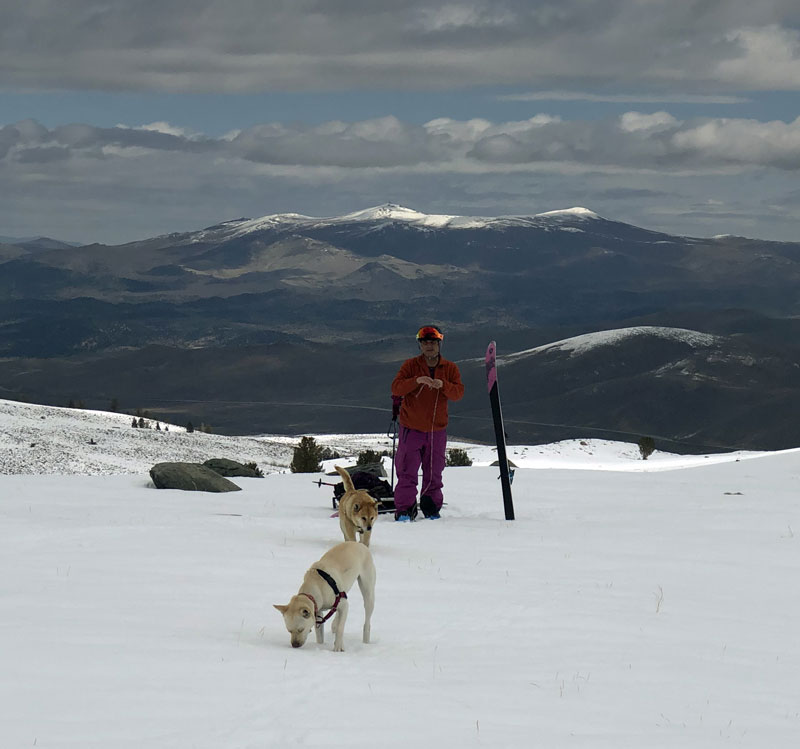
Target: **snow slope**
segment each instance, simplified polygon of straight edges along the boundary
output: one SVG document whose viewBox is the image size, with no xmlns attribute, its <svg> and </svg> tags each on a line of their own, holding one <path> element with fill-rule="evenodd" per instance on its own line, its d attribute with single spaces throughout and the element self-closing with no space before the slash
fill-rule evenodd
<svg viewBox="0 0 800 749">
<path fill-rule="evenodd" d="M 331 639 L 293 651 L 273 603 L 285 603 L 296 590 L 306 568 L 340 538 L 326 489 L 312 485 L 319 475 L 274 473 L 263 479 L 236 479 L 244 491 L 222 495 L 155 490 L 145 472 L 122 475 L 0 475 L 0 705 L 0 746 L 84 749 L 315 747 L 670 747 L 795 747 L 800 733 L 800 640 L 797 636 L 800 516 L 798 451 L 722 458 L 717 464 L 682 469 L 680 456 L 644 462 L 619 453 L 631 447 L 575 442 L 532 448 L 517 457 L 540 467 L 518 469 L 513 487 L 517 520 L 505 522 L 496 467 L 446 468 L 444 518 L 399 525 L 382 516 L 373 535 L 372 549 L 379 575 L 371 644 L 361 643 L 362 600 L 354 587 L 343 653 L 332 653 Z M 639 466 L 637 471 L 614 469 L 614 463 Z M 546 467 L 548 450 L 561 468 Z M 600 457 L 608 470 L 594 470 Z"/>
<path fill-rule="evenodd" d="M 88 410 L 62 408 L 0 400 L 0 474 L 100 474 L 145 473 L 157 462 L 168 461 L 202 462 L 210 458 L 225 457 L 245 463 L 256 462 L 265 473 L 285 469 L 291 460 L 292 450 L 286 443 L 273 441 L 268 438 L 231 437 L 195 432 L 187 434 L 184 427 L 160 422 L 161 431 L 155 429 L 157 422 L 150 420 L 151 429 L 132 428 L 130 415 Z"/>
<path fill-rule="evenodd" d="M 572 357 L 583 354 L 592 349 L 604 346 L 614 345 L 625 339 L 641 336 L 651 336 L 683 343 L 695 347 L 705 347 L 712 346 L 719 338 L 713 335 L 681 328 L 650 326 L 633 326 L 626 328 L 622 328 L 588 333 L 510 354 L 502 357 L 502 361 L 511 361 L 523 358 L 552 349 L 557 349 L 569 352 Z"/>
</svg>

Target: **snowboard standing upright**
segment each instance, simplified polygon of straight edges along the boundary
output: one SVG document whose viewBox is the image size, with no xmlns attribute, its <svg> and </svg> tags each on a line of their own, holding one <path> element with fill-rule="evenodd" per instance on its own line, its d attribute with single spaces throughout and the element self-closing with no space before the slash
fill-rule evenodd
<svg viewBox="0 0 800 749">
<path fill-rule="evenodd" d="M 497 448 L 498 459 L 506 520 L 514 520 L 514 511 L 511 490 L 511 474 L 509 468 L 506 451 L 505 437 L 497 377 L 496 356 L 496 344 L 493 340 L 487 348 L 485 360 L 488 392 L 491 405 Z"/>
</svg>

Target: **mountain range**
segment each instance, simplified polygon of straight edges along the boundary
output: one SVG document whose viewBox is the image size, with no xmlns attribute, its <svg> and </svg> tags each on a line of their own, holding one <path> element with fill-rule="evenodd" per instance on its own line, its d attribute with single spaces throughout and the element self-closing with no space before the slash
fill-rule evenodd
<svg viewBox="0 0 800 749">
<path fill-rule="evenodd" d="M 770 242 L 726 235 L 706 239 L 668 235 L 610 220 L 582 207 L 536 215 L 491 218 L 429 215 L 389 203 L 340 217 L 322 218 L 285 214 L 228 221 L 194 232 L 168 234 L 118 246 L 70 244 L 46 239 L 0 243 L 0 397 L 63 405 L 70 400 L 105 409 L 113 399 L 124 410 L 145 409 L 166 419 L 203 421 L 222 433 L 293 433 L 382 431 L 389 423 L 389 384 L 402 359 L 415 353 L 414 333 L 421 324 L 434 323 L 445 329 L 444 355 L 459 362 L 467 389 L 464 401 L 452 407 L 451 432 L 465 439 L 488 440 L 492 437 L 481 360 L 488 341 L 496 339 L 501 360 L 500 378 L 509 442 L 551 441 L 584 434 L 634 440 L 641 435 L 655 436 L 671 451 L 722 448 L 779 449 L 800 444 L 800 429 L 789 418 L 798 405 L 800 243 Z"/>
</svg>

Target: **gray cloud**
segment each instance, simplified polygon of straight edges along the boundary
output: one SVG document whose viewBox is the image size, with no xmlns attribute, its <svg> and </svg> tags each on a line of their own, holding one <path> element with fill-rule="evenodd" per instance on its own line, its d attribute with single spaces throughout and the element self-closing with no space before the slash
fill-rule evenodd
<svg viewBox="0 0 800 749">
<path fill-rule="evenodd" d="M 794 197 L 800 160 L 800 120 L 788 123 L 737 119 L 699 119 L 683 121 L 666 112 L 642 113 L 631 111 L 618 118 L 598 121 L 565 121 L 545 115 L 519 121 L 457 120 L 442 118 L 417 126 L 392 117 L 346 123 L 336 121 L 314 126 L 270 122 L 214 139 L 161 122 L 139 127 L 100 128 L 82 123 L 50 129 L 31 119 L 0 127 L 0 235 L 46 234 L 69 240 L 119 242 L 168 232 L 200 228 L 232 217 L 289 211 L 332 216 L 390 200 L 428 212 L 488 215 L 539 212 L 581 204 L 609 217 L 664 231 L 697 235 L 738 233 L 769 238 L 794 238 L 800 210 Z"/>
<path fill-rule="evenodd" d="M 528 93 L 501 95 L 496 98 L 501 101 L 573 101 L 598 103 L 647 104 L 739 104 L 750 102 L 748 98 L 740 96 L 723 95 L 663 94 L 659 95 L 647 94 L 603 94 L 575 91 L 542 91 Z"/>
<path fill-rule="evenodd" d="M 74 124 L 48 129 L 31 119 L 0 129 L 0 160 L 46 161 L 71 157 L 113 159 L 127 163 L 150 154 L 180 154 L 188 157 L 300 170 L 337 169 L 352 171 L 367 169 L 400 169 L 408 171 L 499 172 L 542 168 L 585 171 L 607 170 L 711 172 L 722 169 L 776 169 L 788 171 L 800 170 L 800 118 L 790 123 L 724 118 L 680 121 L 667 112 L 641 113 L 630 111 L 617 118 L 605 120 L 565 121 L 544 115 L 521 121 L 494 123 L 484 120 L 459 121 L 443 118 L 422 125 L 406 124 L 394 116 L 348 123 L 335 121 L 316 126 L 276 123 L 254 126 L 220 139 L 185 133 L 164 123 L 143 128 L 120 127 L 100 128 L 85 124 Z"/>
<path fill-rule="evenodd" d="M 595 195 L 602 200 L 621 201 L 625 201 L 638 200 L 644 198 L 652 198 L 659 199 L 672 198 L 676 197 L 675 193 L 665 191 L 646 188 L 628 187 L 616 187 L 607 189 L 595 191 Z"/>
<path fill-rule="evenodd" d="M 250 128 L 238 134 L 230 143 L 229 152 L 247 160 L 268 164 L 314 166 L 337 166 L 351 168 L 405 166 L 440 160 L 424 128 L 403 123 L 393 116 L 356 123 L 332 122 L 316 127 L 269 125 Z"/>
<path fill-rule="evenodd" d="M 37 163 L 42 164 L 66 160 L 70 158 L 70 154 L 69 149 L 61 146 L 51 146 L 49 147 L 35 147 L 26 149 L 18 156 L 18 160 L 22 163 Z"/>
<path fill-rule="evenodd" d="M 634 0 L 453 0 L 436 5 L 422 0 L 259 0 L 70 0 L 39 0 L 30 3 L 2 0 L 0 7 L 0 85 L 8 89 L 101 89 L 105 90 L 250 92 L 276 90 L 313 91 L 370 87 L 421 89 L 490 85 L 523 86 L 528 90 L 543 87 L 591 91 L 599 85 L 655 87 L 685 92 L 710 86 L 736 88 L 797 90 L 800 86 L 800 5 L 786 0 L 654 0 L 644 3 Z"/>
</svg>

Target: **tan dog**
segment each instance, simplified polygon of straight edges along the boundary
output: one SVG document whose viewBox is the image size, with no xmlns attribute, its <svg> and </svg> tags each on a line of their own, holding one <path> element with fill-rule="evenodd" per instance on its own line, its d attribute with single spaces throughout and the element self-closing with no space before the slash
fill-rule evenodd
<svg viewBox="0 0 800 749">
<path fill-rule="evenodd" d="M 357 541 L 356 533 L 360 534 L 362 543 L 369 547 L 372 529 L 378 517 L 378 502 L 365 490 L 356 489 L 348 472 L 339 466 L 333 466 L 341 477 L 344 485 L 345 491 L 338 504 L 340 527 L 346 541 Z"/>
<path fill-rule="evenodd" d="M 350 541 L 334 546 L 309 568 L 297 594 L 292 597 L 288 605 L 273 605 L 283 615 L 285 626 L 290 634 L 292 647 L 297 648 L 304 644 L 312 628 L 316 629 L 316 639 L 319 644 L 324 643 L 324 622 L 335 612 L 332 628 L 334 635 L 334 651 L 343 651 L 343 633 L 349 605 L 346 593 L 357 579 L 364 603 L 365 617 L 363 632 L 363 642 L 368 644 L 370 637 L 370 621 L 374 606 L 374 593 L 376 572 L 370 551 L 365 545 Z M 328 614 L 323 617 L 322 612 L 327 610 Z"/>
</svg>

